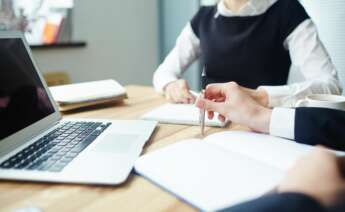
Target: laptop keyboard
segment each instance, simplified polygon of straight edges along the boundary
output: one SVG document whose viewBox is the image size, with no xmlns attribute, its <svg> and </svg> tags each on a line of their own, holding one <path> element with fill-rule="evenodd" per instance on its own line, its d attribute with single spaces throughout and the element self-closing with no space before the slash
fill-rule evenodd
<svg viewBox="0 0 345 212">
<path fill-rule="evenodd" d="M 0 167 L 4 169 L 32 170 L 54 172 L 60 172 L 76 157 L 102 133 L 106 129 L 111 125 L 111 123 L 91 122 L 66 122 L 56 129 L 21 151 L 1 164 Z"/>
</svg>

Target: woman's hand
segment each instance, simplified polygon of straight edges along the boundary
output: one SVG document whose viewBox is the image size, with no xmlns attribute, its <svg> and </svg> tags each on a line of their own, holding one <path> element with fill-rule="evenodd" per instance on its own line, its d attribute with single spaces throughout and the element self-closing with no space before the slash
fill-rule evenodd
<svg viewBox="0 0 345 212">
<path fill-rule="evenodd" d="M 258 101 L 252 91 L 248 89 L 244 88 L 240 86 L 234 82 L 229 83 L 219 84 L 212 84 L 208 86 L 205 91 L 205 98 L 199 98 L 196 103 L 196 106 L 200 108 L 208 111 L 208 116 L 211 120 L 213 117 L 215 112 L 219 113 L 219 120 L 224 121 L 227 119 L 235 123 L 247 126 L 253 130 L 258 132 L 269 133 L 269 128 L 272 110 L 263 106 L 261 102 Z"/>
<path fill-rule="evenodd" d="M 181 79 L 176 81 L 175 81 L 168 84 L 164 89 L 166 98 L 171 102 L 174 103 L 176 103 L 191 104 L 195 102 L 196 97 L 191 94 L 190 91 L 189 86 L 186 80 Z"/>
<path fill-rule="evenodd" d="M 250 89 L 242 87 L 241 87 L 243 91 L 247 92 L 252 98 L 260 104 L 265 107 L 268 107 L 269 103 L 269 98 L 268 94 L 266 90 L 260 87 L 258 89 L 254 90 L 255 89 Z"/>
<path fill-rule="evenodd" d="M 311 197 L 317 200 L 326 207 L 333 206 L 340 202 L 345 200 L 345 158 L 337 157 L 334 153 L 322 148 L 318 148 L 308 155 L 300 159 L 292 169 L 288 173 L 285 180 L 280 185 L 278 188 L 278 192 L 284 193 L 285 192 L 302 193 Z"/>
</svg>

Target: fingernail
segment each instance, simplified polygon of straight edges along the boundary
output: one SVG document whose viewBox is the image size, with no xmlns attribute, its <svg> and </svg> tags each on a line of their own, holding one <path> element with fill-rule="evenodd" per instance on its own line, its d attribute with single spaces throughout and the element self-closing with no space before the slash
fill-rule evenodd
<svg viewBox="0 0 345 212">
<path fill-rule="evenodd" d="M 197 103 L 196 103 L 198 107 L 203 108 L 205 107 L 205 102 L 201 99 L 197 100 Z"/>
</svg>

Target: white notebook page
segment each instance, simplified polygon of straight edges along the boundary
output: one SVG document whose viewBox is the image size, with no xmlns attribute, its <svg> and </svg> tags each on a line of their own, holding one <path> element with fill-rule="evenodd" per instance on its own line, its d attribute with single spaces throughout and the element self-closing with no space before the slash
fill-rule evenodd
<svg viewBox="0 0 345 212">
<path fill-rule="evenodd" d="M 155 120 L 160 122 L 161 123 L 176 124 L 195 125 L 199 125 L 199 117 L 200 111 L 197 107 L 193 105 L 183 104 L 166 104 L 164 105 L 159 107 L 145 114 L 142 118 L 146 120 Z M 206 126 L 224 127 L 226 124 L 219 121 L 216 117 L 212 120 L 208 119 L 206 115 L 206 123 L 205 121 Z"/>
<path fill-rule="evenodd" d="M 267 135 L 248 132 L 234 131 L 228 132 L 216 133 L 205 138 L 205 141 L 213 145 L 216 145 L 223 149 L 237 152 L 255 160 L 259 161 L 277 168 L 281 170 L 287 170 L 293 166 L 296 161 L 302 156 L 306 154 L 311 151 L 314 147 L 307 145 L 299 144 L 294 141 L 284 139 Z"/>
<path fill-rule="evenodd" d="M 283 173 L 277 169 L 270 166 L 234 152 L 222 149 L 214 145 L 198 140 L 191 140 L 182 142 L 144 156 L 137 161 L 135 167 L 136 171 L 187 202 L 204 211 L 213 211 L 225 208 L 234 204 L 254 198 L 264 194 L 273 189 L 283 177 Z"/>
</svg>

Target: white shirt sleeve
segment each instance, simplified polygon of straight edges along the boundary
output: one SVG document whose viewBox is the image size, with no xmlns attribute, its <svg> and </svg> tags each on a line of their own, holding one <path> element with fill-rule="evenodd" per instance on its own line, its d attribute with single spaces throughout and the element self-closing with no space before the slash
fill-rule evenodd
<svg viewBox="0 0 345 212">
<path fill-rule="evenodd" d="M 295 138 L 295 109 L 283 108 L 274 108 L 272 113 L 270 125 L 270 135 L 285 138 L 294 140 Z"/>
<path fill-rule="evenodd" d="M 316 27 L 312 20 L 308 19 L 300 24 L 287 38 L 284 43 L 285 47 L 289 50 L 292 63 L 295 66 L 300 70 L 306 81 L 284 86 L 261 86 L 268 92 L 269 98 L 269 105 L 272 107 L 279 106 L 294 107 L 297 101 L 308 95 L 316 93 L 321 94 L 341 94 L 342 90 L 336 69 L 331 60 L 324 46 L 320 40 Z"/>
<path fill-rule="evenodd" d="M 162 64 L 158 68 L 155 72 L 153 78 L 153 83 L 155 90 L 159 92 L 163 92 L 164 87 L 169 83 L 178 80 L 186 69 L 201 55 L 200 41 L 197 37 L 193 31 L 190 22 L 185 27 L 182 32 L 179 36 L 176 42 L 176 45 L 166 58 Z"/>
</svg>

